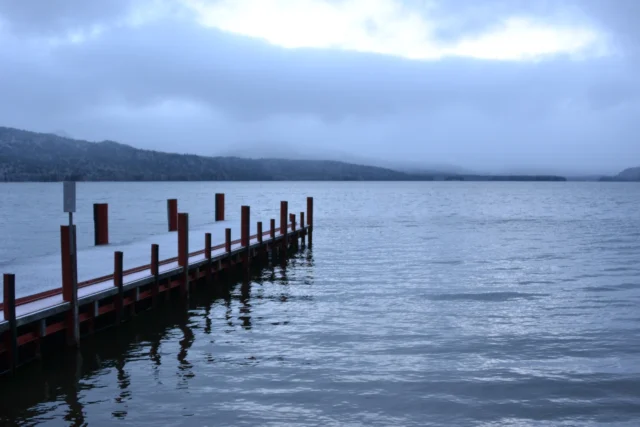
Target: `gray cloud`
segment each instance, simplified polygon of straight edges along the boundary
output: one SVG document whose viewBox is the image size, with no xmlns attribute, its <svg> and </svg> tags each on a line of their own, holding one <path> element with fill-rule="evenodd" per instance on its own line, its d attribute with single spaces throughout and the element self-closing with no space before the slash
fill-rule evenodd
<svg viewBox="0 0 640 427">
<path fill-rule="evenodd" d="M 105 13 L 91 7 L 48 9 L 54 18 L 47 24 L 42 11 L 35 12 L 17 2 L 1 3 L 0 16 L 9 24 L 0 35 L 0 115 L 5 125 L 43 131 L 62 129 L 78 138 L 119 140 L 143 148 L 213 154 L 240 144 L 260 144 L 285 144 L 317 156 L 335 153 L 397 161 L 447 162 L 475 169 L 539 168 L 572 172 L 611 172 L 640 162 L 640 145 L 635 140 L 636 121 L 640 108 L 640 82 L 634 71 L 634 59 L 625 56 L 576 61 L 561 57 L 535 63 L 450 59 L 432 62 L 414 61 L 371 54 L 313 49 L 285 50 L 260 41 L 203 28 L 181 15 L 136 26 L 108 27 L 137 5 L 130 2 L 114 2 Z M 489 11 L 496 16 L 516 10 L 551 15 L 543 1 L 536 10 L 525 9 L 532 2 L 496 1 L 474 7 L 475 2 L 442 3 L 463 11 L 457 34 L 472 32 L 491 22 Z M 594 17 L 623 45 L 636 36 L 636 29 L 624 19 L 625 12 L 595 0 L 584 2 L 584 14 Z M 46 44 L 46 36 L 101 24 L 105 31 L 81 43 Z M 64 2 L 78 5 L 93 2 Z M 443 17 L 452 11 L 441 9 Z"/>
</svg>

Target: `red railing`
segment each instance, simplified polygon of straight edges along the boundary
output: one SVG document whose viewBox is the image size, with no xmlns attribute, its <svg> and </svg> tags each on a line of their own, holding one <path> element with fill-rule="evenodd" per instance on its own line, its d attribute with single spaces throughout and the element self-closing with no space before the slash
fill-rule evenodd
<svg viewBox="0 0 640 427">
<path fill-rule="evenodd" d="M 62 294 L 62 287 L 49 290 L 16 299 L 16 306 L 23 305 L 57 295 Z M 113 279 L 114 275 L 111 274 L 78 283 L 78 288 L 82 288 Z M 151 264 L 141 266 L 126 270 L 123 273 L 124 276 L 140 272 L 151 269 Z M 178 261 L 178 257 L 173 257 L 159 262 L 160 266 L 169 264 Z M 189 253 L 189 257 L 200 255 L 205 253 L 205 249 L 204 249 Z M 225 248 L 225 243 L 223 243 L 210 248 L 213 250 L 217 250 Z M 233 245 L 241 243 L 241 239 L 231 241 L 232 246 Z M 263 236 L 271 234 L 271 229 L 262 233 Z M 257 238 L 257 234 L 250 236 L 250 240 Z M 293 229 L 293 224 L 289 224 L 288 228 Z M 0 303 L 0 311 L 3 307 L 3 303 Z"/>
</svg>

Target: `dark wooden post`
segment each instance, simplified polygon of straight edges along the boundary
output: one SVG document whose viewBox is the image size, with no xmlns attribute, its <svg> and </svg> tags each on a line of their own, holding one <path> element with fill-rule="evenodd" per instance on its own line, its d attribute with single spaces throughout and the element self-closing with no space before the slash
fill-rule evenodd
<svg viewBox="0 0 640 427">
<path fill-rule="evenodd" d="M 211 233 L 205 233 L 205 259 L 207 260 L 206 273 L 206 280 L 208 285 L 211 285 L 212 281 L 212 238 Z"/>
<path fill-rule="evenodd" d="M 94 225 L 94 243 L 96 246 L 101 245 L 105 245 L 109 244 L 109 235 L 108 212 L 108 203 L 97 203 L 93 205 Z"/>
<path fill-rule="evenodd" d="M 231 251 L 231 228 L 226 228 L 225 231 L 225 251 L 228 253 L 232 252 Z"/>
<path fill-rule="evenodd" d="M 159 244 L 151 244 L 151 273 L 154 277 L 154 282 L 151 289 L 152 297 L 152 303 L 154 306 L 157 304 L 159 292 Z"/>
<path fill-rule="evenodd" d="M 8 357 L 9 366 L 12 373 L 14 372 L 19 363 L 19 359 L 17 339 L 16 301 L 15 288 L 15 275 L 11 274 L 4 274 L 3 287 L 4 294 L 3 309 L 4 319 L 9 323 L 9 329 L 6 334 L 5 344 Z"/>
<path fill-rule="evenodd" d="M 258 222 L 257 223 L 257 240 L 259 244 L 262 244 L 263 242 L 263 231 L 262 222 L 260 221 Z"/>
<path fill-rule="evenodd" d="M 309 227 L 308 232 L 308 244 L 310 248 L 312 245 L 313 223 L 313 197 L 307 197 L 307 226 Z"/>
<path fill-rule="evenodd" d="M 124 302 L 123 275 L 123 252 L 117 250 L 114 254 L 114 285 L 118 290 L 117 296 L 115 298 L 115 306 L 117 323 L 122 322 Z"/>
<path fill-rule="evenodd" d="M 305 225 L 305 214 L 304 212 L 300 212 L 300 230 L 301 228 L 300 239 L 301 240 L 303 247 L 305 244 L 305 238 L 306 234 Z"/>
<path fill-rule="evenodd" d="M 250 245 L 250 206 L 241 206 L 241 246 L 248 248 Z"/>
<path fill-rule="evenodd" d="M 275 239 L 276 235 L 276 220 L 272 218 L 271 220 L 270 218 L 270 237 L 272 240 Z"/>
<path fill-rule="evenodd" d="M 167 202 L 168 232 L 169 230 L 170 232 L 177 231 L 178 227 L 178 203 L 177 199 L 168 199 Z"/>
<path fill-rule="evenodd" d="M 74 273 L 76 270 L 76 261 L 71 253 L 72 243 L 76 248 L 76 226 L 74 225 L 70 233 L 69 226 L 61 226 L 61 260 L 63 301 L 70 303 L 70 308 L 66 316 L 66 323 L 67 341 L 68 345 L 73 346 L 79 345 L 79 325 L 77 301 L 77 290 L 74 286 Z"/>
<path fill-rule="evenodd" d="M 280 232 L 283 236 L 287 234 L 288 228 L 288 202 L 286 201 L 281 201 L 280 216 Z"/>
<path fill-rule="evenodd" d="M 225 194 L 223 193 L 216 193 L 215 198 L 215 221 L 224 221 L 225 219 Z"/>
<path fill-rule="evenodd" d="M 179 266 L 183 267 L 183 279 L 181 285 L 181 293 L 185 296 L 189 295 L 189 279 L 188 275 L 189 253 L 189 243 L 188 239 L 189 231 L 188 213 L 180 213 L 178 216 L 178 262 Z"/>
</svg>

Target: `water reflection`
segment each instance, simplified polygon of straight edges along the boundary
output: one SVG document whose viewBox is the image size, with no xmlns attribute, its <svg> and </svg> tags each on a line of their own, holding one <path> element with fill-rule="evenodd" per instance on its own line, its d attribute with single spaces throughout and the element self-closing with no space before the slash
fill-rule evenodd
<svg viewBox="0 0 640 427">
<path fill-rule="evenodd" d="M 277 285 L 269 290 L 268 300 L 288 301 L 288 292 L 282 292 L 282 285 L 289 286 L 288 270 L 289 264 L 286 259 L 262 269 L 254 269 L 241 275 L 239 283 L 229 287 L 203 286 L 196 287 L 187 306 L 184 302 L 167 302 L 149 311 L 141 313 L 133 320 L 116 329 L 108 329 L 84 340 L 79 351 L 64 350 L 47 357 L 45 361 L 37 361 L 21 370 L 15 377 L 4 377 L 0 383 L 0 425 L 22 425 L 54 419 L 67 425 L 87 425 L 87 409 L 82 402 L 90 402 L 94 411 L 108 401 L 112 406 L 105 413 L 118 420 L 132 418 L 136 397 L 148 392 L 148 386 L 164 389 L 168 388 L 167 372 L 171 343 L 176 343 L 178 348 L 172 359 L 178 362 L 175 372 L 179 380 L 173 387 L 179 390 L 188 390 L 197 376 L 199 364 L 228 362 L 230 356 L 225 352 L 214 358 L 215 343 L 220 342 L 222 329 L 215 327 L 216 318 L 227 326 L 225 332 L 230 333 L 255 328 L 253 314 L 256 301 L 265 301 L 265 286 Z M 144 390 L 136 390 L 136 371 L 145 360 L 151 382 L 147 382 Z M 197 338 L 204 339 L 198 347 L 199 355 L 191 355 Z M 255 358 L 254 354 L 240 354 L 241 359 Z M 238 314 L 236 323 L 233 314 L 237 306 Z M 198 329 L 204 333 L 198 337 Z M 136 369 L 128 365 L 138 364 Z M 223 308 L 221 313 L 214 307 Z M 222 280 L 230 283 L 232 278 Z M 284 321 L 275 323 L 288 324 Z"/>
<path fill-rule="evenodd" d="M 72 381 L 64 388 L 64 400 L 68 408 L 63 419 L 71 425 L 80 426 L 85 424 L 85 416 L 84 409 L 80 401 L 78 396 L 82 374 L 83 358 L 81 352 L 76 352 L 72 357 L 73 363 L 70 364 L 73 371 Z"/>
<path fill-rule="evenodd" d="M 112 417 L 119 419 L 125 419 L 127 415 L 128 402 L 131 397 L 131 393 L 129 389 L 130 383 L 130 377 L 127 371 L 125 371 L 125 358 L 126 352 L 121 351 L 115 361 L 115 365 L 117 381 L 117 385 L 119 392 L 115 399 L 115 402 L 120 409 L 112 412 Z"/>
<path fill-rule="evenodd" d="M 245 329 L 251 329 L 251 306 L 250 299 L 251 295 L 250 276 L 248 270 L 243 273 L 242 283 L 240 289 L 241 293 L 240 300 L 241 306 L 239 310 L 241 314 L 239 318 L 242 322 L 242 327 Z"/>
<path fill-rule="evenodd" d="M 180 350 L 177 356 L 177 359 L 179 363 L 178 368 L 178 375 L 180 379 L 178 386 L 179 389 L 188 389 L 188 381 L 195 376 L 192 365 L 187 358 L 189 350 L 193 344 L 195 337 L 193 331 L 189 325 L 189 314 L 187 310 L 184 310 L 178 314 L 179 318 L 178 328 L 182 331 L 183 337 L 179 342 Z"/>
</svg>

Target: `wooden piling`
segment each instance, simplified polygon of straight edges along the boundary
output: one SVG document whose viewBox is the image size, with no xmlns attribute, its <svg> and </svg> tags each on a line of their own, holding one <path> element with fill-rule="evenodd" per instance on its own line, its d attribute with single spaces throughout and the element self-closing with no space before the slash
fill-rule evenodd
<svg viewBox="0 0 640 427">
<path fill-rule="evenodd" d="M 181 292 L 183 296 L 188 296 L 189 292 L 189 279 L 188 275 L 189 253 L 189 239 L 188 241 L 189 228 L 188 213 L 180 213 L 178 216 L 178 262 L 179 266 L 183 267 L 184 273 L 181 285 Z"/>
<path fill-rule="evenodd" d="M 259 244 L 262 244 L 263 242 L 263 231 L 262 222 L 260 221 L 258 222 L 257 223 L 257 240 Z"/>
<path fill-rule="evenodd" d="M 7 351 L 9 367 L 13 374 L 19 363 L 18 353 L 17 334 L 16 304 L 15 285 L 15 275 L 11 274 L 4 274 L 3 281 L 3 293 L 4 291 L 3 309 L 4 319 L 9 323 L 9 329 L 6 333 L 5 338 L 5 347 Z"/>
<path fill-rule="evenodd" d="M 223 193 L 216 193 L 215 198 L 215 221 L 224 221 L 225 219 L 225 194 Z"/>
<path fill-rule="evenodd" d="M 225 231 L 225 252 L 230 253 L 231 251 L 231 228 L 226 228 Z"/>
<path fill-rule="evenodd" d="M 212 283 L 212 244 L 212 237 L 211 233 L 205 233 L 205 258 L 208 262 L 206 268 L 206 279 L 207 285 L 211 285 Z"/>
<path fill-rule="evenodd" d="M 151 244 L 151 262 L 150 266 L 151 271 L 151 275 L 154 276 L 154 281 L 151 287 L 152 301 L 152 305 L 156 305 L 158 301 L 159 289 L 159 244 Z"/>
<path fill-rule="evenodd" d="M 308 232 L 308 246 L 310 247 L 312 246 L 313 226 L 313 197 L 307 197 L 307 226 L 309 227 Z"/>
<path fill-rule="evenodd" d="M 303 246 L 305 245 L 305 241 L 306 231 L 304 231 L 305 225 L 305 214 L 304 212 L 300 212 L 300 226 L 303 231 L 301 233 L 300 239 Z"/>
<path fill-rule="evenodd" d="M 280 232 L 284 237 L 287 233 L 288 227 L 288 202 L 286 201 L 281 201 L 280 214 Z"/>
<path fill-rule="evenodd" d="M 241 246 L 248 248 L 250 240 L 250 206 L 241 206 Z"/>
<path fill-rule="evenodd" d="M 123 251 L 114 251 L 114 272 L 113 279 L 114 285 L 117 289 L 117 294 L 114 299 L 114 303 L 116 314 L 116 322 L 118 323 L 122 322 L 123 318 L 124 297 L 123 278 Z"/>
<path fill-rule="evenodd" d="M 276 220 L 272 218 L 271 220 L 270 218 L 270 237 L 271 239 L 275 239 L 276 235 Z"/>
<path fill-rule="evenodd" d="M 109 244 L 109 235 L 108 212 L 108 203 L 97 203 L 93 205 L 94 227 L 94 243 L 96 246 L 101 245 L 105 245 Z"/>
<path fill-rule="evenodd" d="M 178 227 L 178 206 L 177 199 L 168 199 L 167 202 L 167 207 L 168 229 L 169 232 L 177 231 Z"/>
<path fill-rule="evenodd" d="M 75 224 L 71 230 L 68 226 L 60 226 L 61 235 L 62 289 L 63 301 L 68 302 L 70 307 L 66 317 L 67 343 L 71 346 L 78 346 L 80 338 L 78 309 L 77 288 L 75 273 L 77 270 L 77 261 L 74 256 L 72 248 L 76 247 L 76 227 Z"/>
</svg>

